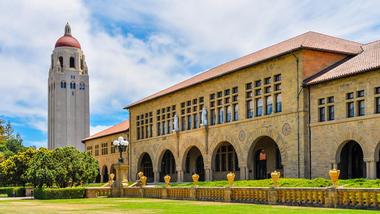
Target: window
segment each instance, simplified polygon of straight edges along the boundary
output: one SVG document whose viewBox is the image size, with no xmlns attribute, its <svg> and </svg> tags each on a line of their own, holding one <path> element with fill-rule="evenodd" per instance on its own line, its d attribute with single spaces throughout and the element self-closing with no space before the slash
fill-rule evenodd
<svg viewBox="0 0 380 214">
<path fill-rule="evenodd" d="M 261 84 L 261 80 L 257 80 L 256 82 L 255 80 L 255 87 L 259 87 L 263 84 Z"/>
<path fill-rule="evenodd" d="M 365 93 L 364 95 L 364 90 L 359 90 L 361 91 L 357 91 L 357 97 L 364 97 Z"/>
<path fill-rule="evenodd" d="M 248 100 L 250 101 L 247 101 L 247 118 L 253 118 L 253 104 L 252 100 Z"/>
<path fill-rule="evenodd" d="M 87 146 L 87 153 L 92 156 L 93 155 L 92 150 L 92 146 Z"/>
<path fill-rule="evenodd" d="M 375 113 L 380 113 L 380 87 L 376 87 L 375 90 Z"/>
<path fill-rule="evenodd" d="M 331 121 L 335 119 L 335 115 L 333 114 L 335 114 L 334 105 L 330 105 L 332 106 L 328 106 L 328 120 Z"/>
<path fill-rule="evenodd" d="M 106 143 L 102 143 L 102 147 L 101 154 L 103 155 L 107 155 L 108 153 L 108 144 Z"/>
<path fill-rule="evenodd" d="M 183 105 L 181 105 L 181 126 L 182 130 L 186 130 L 195 129 L 200 127 L 200 122 L 201 117 L 198 115 L 201 115 L 202 110 L 204 107 L 204 97 L 199 97 L 187 101 L 183 103 L 187 103 L 186 107 Z M 215 99 L 215 94 L 211 95 L 210 94 L 210 99 Z"/>
<path fill-rule="evenodd" d="M 223 108 L 218 108 L 218 124 L 220 124 L 224 123 L 224 112 Z"/>
<path fill-rule="evenodd" d="M 271 96 L 267 96 L 266 99 L 266 115 L 268 115 L 272 114 L 273 108 L 273 103 L 272 98 Z"/>
<path fill-rule="evenodd" d="M 264 79 L 264 84 L 266 85 L 271 83 L 271 77 L 268 77 Z"/>
<path fill-rule="evenodd" d="M 85 83 L 83 82 L 82 81 L 79 85 L 79 90 L 85 90 Z"/>
<path fill-rule="evenodd" d="M 238 161 L 236 153 L 232 145 L 226 144 L 219 147 L 215 156 L 215 169 L 217 172 L 230 171 L 240 171 L 238 164 Z"/>
<path fill-rule="evenodd" d="M 187 117 L 188 126 L 187 124 L 187 128 L 189 131 L 192 127 L 192 117 L 193 116 L 189 115 Z"/>
<path fill-rule="evenodd" d="M 137 139 L 143 139 L 152 137 L 153 127 L 153 112 L 148 112 L 136 116 L 136 121 L 137 130 L 136 128 L 137 134 Z M 157 125 L 157 135 L 161 134 L 163 130 L 162 130 L 158 124 Z"/>
<path fill-rule="evenodd" d="M 358 116 L 364 116 L 365 114 L 365 104 L 364 100 L 360 100 L 357 102 L 358 104 L 357 103 L 358 107 Z"/>
<path fill-rule="evenodd" d="M 319 122 L 321 122 L 325 121 L 325 107 L 320 107 L 319 110 Z"/>
<path fill-rule="evenodd" d="M 182 116 L 181 119 L 181 129 L 182 131 L 186 130 L 186 120 L 184 116 Z"/>
<path fill-rule="evenodd" d="M 274 76 L 274 81 L 277 82 L 281 81 L 281 74 L 278 74 Z"/>
<path fill-rule="evenodd" d="M 66 88 L 66 82 L 65 81 L 61 81 L 61 88 Z"/>
<path fill-rule="evenodd" d="M 74 57 L 70 57 L 70 68 L 75 68 L 75 61 Z"/>
<path fill-rule="evenodd" d="M 257 99 L 256 100 L 255 106 L 256 108 L 256 116 L 262 116 L 263 112 L 263 102 L 261 98 Z"/>
<path fill-rule="evenodd" d="M 238 120 L 238 104 L 234 104 L 233 107 L 233 120 L 236 121 Z"/>
<path fill-rule="evenodd" d="M 75 82 L 71 82 L 70 85 L 70 89 L 76 89 L 76 83 Z"/>
<path fill-rule="evenodd" d="M 351 93 L 347 93 L 346 95 L 346 99 L 353 99 L 354 98 L 353 93 L 352 91 Z"/>
<path fill-rule="evenodd" d="M 194 128 L 198 128 L 199 126 L 198 114 L 194 114 L 193 117 L 194 122 L 193 126 Z"/>
<path fill-rule="evenodd" d="M 276 113 L 281 112 L 282 112 L 282 98 L 281 94 L 275 94 L 276 109 Z"/>
<path fill-rule="evenodd" d="M 216 121 L 216 116 L 215 111 L 213 108 L 210 112 L 210 121 L 211 125 L 215 125 Z"/>
<path fill-rule="evenodd" d="M 229 122 L 231 122 L 232 118 L 232 111 L 231 106 L 227 106 L 226 108 L 225 106 L 226 116 L 226 120 L 227 124 Z"/>
<path fill-rule="evenodd" d="M 348 102 L 347 105 L 347 116 L 348 118 L 356 116 L 355 115 L 354 106 L 354 102 Z"/>
<path fill-rule="evenodd" d="M 62 69 L 63 67 L 63 57 L 61 55 L 59 58 L 59 62 Z"/>
<path fill-rule="evenodd" d="M 95 156 L 99 156 L 99 145 L 95 145 Z"/>
</svg>

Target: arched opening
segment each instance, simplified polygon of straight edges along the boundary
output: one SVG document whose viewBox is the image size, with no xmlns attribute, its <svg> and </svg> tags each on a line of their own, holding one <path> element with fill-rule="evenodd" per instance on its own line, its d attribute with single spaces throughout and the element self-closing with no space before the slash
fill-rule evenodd
<svg viewBox="0 0 380 214">
<path fill-rule="evenodd" d="M 213 180 L 225 180 L 226 178 L 226 174 L 229 172 L 235 172 L 236 176 L 235 179 L 240 179 L 240 169 L 239 167 L 237 155 L 235 149 L 231 144 L 227 142 L 223 142 L 218 146 L 214 152 L 213 161 L 212 160 L 213 172 Z"/>
<path fill-rule="evenodd" d="M 63 68 L 63 57 L 61 55 L 59 58 L 60 67 Z"/>
<path fill-rule="evenodd" d="M 75 58 L 74 57 L 70 57 L 70 68 L 75 68 Z"/>
<path fill-rule="evenodd" d="M 248 161 L 249 175 L 249 179 L 265 179 L 270 177 L 270 173 L 276 170 L 282 173 L 280 174 L 283 175 L 283 168 L 282 164 L 281 153 L 278 146 L 274 140 L 268 136 L 264 136 L 257 139 L 253 144 L 250 150 Z"/>
<path fill-rule="evenodd" d="M 340 169 L 340 178 L 344 179 L 359 178 L 364 178 L 366 175 L 366 166 L 363 159 L 363 151 L 361 147 L 357 142 L 353 141 L 347 141 L 349 142 L 345 143 L 339 154 L 338 168 Z"/>
<path fill-rule="evenodd" d="M 199 176 L 199 181 L 204 181 L 205 179 L 205 174 L 203 157 L 200 151 L 197 147 L 194 146 L 190 148 L 186 155 L 185 153 L 184 170 L 184 181 L 189 182 L 193 181 L 192 180 L 192 175 L 196 172 Z"/>
<path fill-rule="evenodd" d="M 173 155 L 171 151 L 167 150 L 164 153 L 164 154 L 161 161 L 161 165 L 160 170 L 161 168 L 160 175 L 160 182 L 164 182 L 164 176 L 168 175 L 171 176 L 171 181 L 175 181 L 174 182 L 177 180 L 177 176 L 176 169 L 175 160 Z"/>
<path fill-rule="evenodd" d="M 101 181 L 101 176 L 100 171 L 98 168 L 98 173 L 95 180 L 95 183 L 100 183 Z"/>
<path fill-rule="evenodd" d="M 102 173 L 103 177 L 102 182 L 108 182 L 109 180 L 108 170 L 107 166 L 103 166 Z"/>
<path fill-rule="evenodd" d="M 154 182 L 154 177 L 153 166 L 152 161 L 148 153 L 144 153 L 140 161 L 139 168 L 139 172 L 142 171 L 147 178 L 147 182 L 152 183 L 150 182 Z"/>
<path fill-rule="evenodd" d="M 114 166 L 112 165 L 111 167 L 110 174 L 113 174 L 114 176 L 113 180 L 116 181 L 116 170 Z"/>
</svg>

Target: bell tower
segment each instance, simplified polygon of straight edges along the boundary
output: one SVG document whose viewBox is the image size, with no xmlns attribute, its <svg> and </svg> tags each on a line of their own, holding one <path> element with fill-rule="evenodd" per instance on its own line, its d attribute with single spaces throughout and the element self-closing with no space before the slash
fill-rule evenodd
<svg viewBox="0 0 380 214">
<path fill-rule="evenodd" d="M 53 149 L 58 147 L 73 146 L 79 150 L 84 152 L 84 146 L 81 140 L 89 136 L 89 81 L 88 70 L 83 52 L 79 42 L 71 35 L 71 26 L 67 23 L 64 30 L 64 35 L 57 40 L 55 47 L 51 56 L 51 65 L 49 70 L 48 89 L 48 148 Z"/>
</svg>

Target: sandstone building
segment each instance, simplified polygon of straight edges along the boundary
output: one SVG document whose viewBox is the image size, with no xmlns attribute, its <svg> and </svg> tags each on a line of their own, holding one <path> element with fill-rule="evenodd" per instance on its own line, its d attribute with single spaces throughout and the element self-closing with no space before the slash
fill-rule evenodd
<svg viewBox="0 0 380 214">
<path fill-rule="evenodd" d="M 165 175 L 169 173 L 174 181 L 191 181 L 191 173 L 197 172 L 202 180 L 212 180 L 225 179 L 225 175 L 230 171 L 235 171 L 238 179 L 258 179 L 267 177 L 270 172 L 276 170 L 281 171 L 284 177 L 328 177 L 327 173 L 330 168 L 337 167 L 342 171 L 342 178 L 366 177 L 371 178 L 380 177 L 379 163 L 380 133 L 380 41 L 363 44 L 313 32 L 308 32 L 208 70 L 127 106 L 129 113 L 130 156 L 129 161 L 131 179 L 139 171 L 143 171 L 151 183 L 161 181 Z"/>
<path fill-rule="evenodd" d="M 127 120 L 116 125 L 90 136 L 82 141 L 84 144 L 87 152 L 96 159 L 99 163 L 99 173 L 96 182 L 107 182 L 109 178 L 109 174 L 114 173 L 112 174 L 116 175 L 114 165 L 118 162 L 119 154 L 119 150 L 113 145 L 113 141 L 117 140 L 121 136 L 125 139 L 129 139 L 129 121 Z M 123 158 L 125 159 L 125 163 L 128 163 L 128 153 L 126 148 L 123 153 Z"/>
<path fill-rule="evenodd" d="M 57 41 L 51 57 L 51 66 L 49 70 L 48 89 L 48 148 L 53 149 L 58 147 L 71 146 L 75 147 L 79 150 L 84 151 L 84 147 L 81 140 L 89 136 L 89 81 L 88 70 L 83 52 L 79 43 L 71 34 L 71 27 L 66 23 L 64 36 L 60 37 Z"/>
</svg>

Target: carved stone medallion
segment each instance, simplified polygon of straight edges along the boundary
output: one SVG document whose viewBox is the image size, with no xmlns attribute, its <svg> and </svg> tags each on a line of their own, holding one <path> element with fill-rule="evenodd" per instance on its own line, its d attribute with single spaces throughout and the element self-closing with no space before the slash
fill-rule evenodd
<svg viewBox="0 0 380 214">
<path fill-rule="evenodd" d="M 246 137 L 246 134 L 244 130 L 241 130 L 239 133 L 239 139 L 240 141 L 244 141 Z"/>
<path fill-rule="evenodd" d="M 285 136 L 289 135 L 291 132 L 291 128 L 289 123 L 284 123 L 284 125 L 282 127 L 282 134 Z"/>
</svg>

